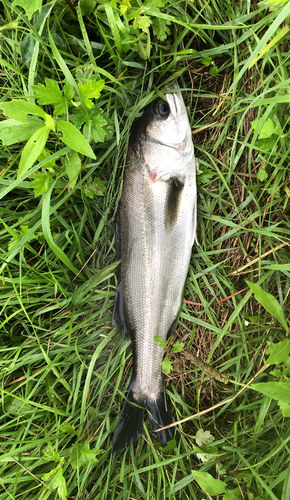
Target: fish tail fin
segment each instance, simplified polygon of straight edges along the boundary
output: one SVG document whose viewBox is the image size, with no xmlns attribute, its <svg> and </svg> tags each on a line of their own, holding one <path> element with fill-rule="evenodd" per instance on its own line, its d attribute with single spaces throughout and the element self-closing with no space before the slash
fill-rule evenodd
<svg viewBox="0 0 290 500">
<path fill-rule="evenodd" d="M 143 415 L 144 409 L 138 405 L 138 402 L 134 399 L 133 392 L 129 387 L 129 391 L 127 395 L 127 399 L 124 404 L 119 419 L 116 429 L 113 441 L 112 449 L 112 453 L 115 457 L 121 452 L 123 448 L 127 448 L 131 444 L 135 443 L 141 437 L 142 433 L 142 425 Z"/>
<path fill-rule="evenodd" d="M 159 395 L 159 397 L 155 400 L 147 400 L 146 404 L 146 408 L 148 411 L 149 420 L 152 431 L 155 431 L 162 427 L 169 425 L 173 423 L 173 418 L 170 409 L 166 406 L 165 394 L 163 390 Z M 165 429 L 155 434 L 164 447 L 168 441 L 172 440 L 174 436 L 175 428 L 171 427 L 172 428 Z"/>
</svg>

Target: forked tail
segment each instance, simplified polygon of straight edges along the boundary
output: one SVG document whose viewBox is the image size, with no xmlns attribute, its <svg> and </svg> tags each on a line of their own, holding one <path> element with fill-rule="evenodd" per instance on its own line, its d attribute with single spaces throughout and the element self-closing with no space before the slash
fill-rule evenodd
<svg viewBox="0 0 290 500">
<path fill-rule="evenodd" d="M 149 399 L 146 403 L 146 408 L 148 411 L 148 415 L 151 428 L 154 431 L 162 427 L 164 427 L 173 423 L 173 418 L 170 410 L 167 406 L 165 398 L 165 394 L 162 390 L 157 400 L 153 401 Z M 174 436 L 175 429 L 176 428 L 172 427 L 155 433 L 155 435 L 159 440 L 161 442 L 162 446 L 166 445 L 168 441 L 172 440 Z"/>
<path fill-rule="evenodd" d="M 124 404 L 119 419 L 115 433 L 113 441 L 112 450 L 112 455 L 117 455 L 121 452 L 123 448 L 127 448 L 131 444 L 135 443 L 141 437 L 142 431 L 142 422 L 144 409 L 139 406 L 137 401 L 134 399 L 132 390 L 129 389 L 129 391 L 127 395 L 127 399 Z"/>
<path fill-rule="evenodd" d="M 138 441 L 142 434 L 142 422 L 144 409 L 134 398 L 132 389 L 129 388 L 127 399 L 124 404 L 122 409 L 113 440 L 112 451 L 113 455 L 117 455 L 121 452 L 123 448 L 127 448 L 131 444 L 133 444 Z M 164 391 L 162 391 L 156 401 L 148 400 L 144 405 L 148 413 L 151 429 L 154 431 L 161 427 L 167 426 L 173 422 L 172 414 L 166 406 Z M 169 428 L 156 433 L 156 436 L 164 447 L 169 440 L 173 439 L 174 433 L 174 428 Z"/>
</svg>

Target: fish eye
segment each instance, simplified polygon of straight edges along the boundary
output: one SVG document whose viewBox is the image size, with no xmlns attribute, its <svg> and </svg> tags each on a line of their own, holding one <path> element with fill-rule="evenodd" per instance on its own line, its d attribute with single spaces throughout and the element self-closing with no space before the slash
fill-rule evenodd
<svg viewBox="0 0 290 500">
<path fill-rule="evenodd" d="M 165 101 L 161 100 L 159 101 L 157 101 L 154 106 L 154 111 L 157 116 L 164 118 L 168 116 L 169 114 L 169 106 Z"/>
</svg>

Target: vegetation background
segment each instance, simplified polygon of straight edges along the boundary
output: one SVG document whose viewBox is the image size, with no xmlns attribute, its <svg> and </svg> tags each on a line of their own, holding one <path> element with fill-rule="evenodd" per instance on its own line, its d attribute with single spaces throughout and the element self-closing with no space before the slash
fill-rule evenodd
<svg viewBox="0 0 290 500">
<path fill-rule="evenodd" d="M 162 0 L 53 0 L 2 0 L 0 7 L 1 118 L 0 181 L 1 214 L 0 227 L 0 298 L 1 316 L 0 361 L 0 499 L 157 499 L 290 500 L 290 441 L 289 285 L 290 184 L 289 177 L 289 97 L 290 1 L 280 0 L 251 1 L 213 0 L 174 1 Z M 163 450 L 144 422 L 144 437 L 113 462 L 110 447 L 129 380 L 132 363 L 130 344 L 112 330 L 111 319 L 115 287 L 114 218 L 121 191 L 130 127 L 140 111 L 178 77 L 191 122 L 198 166 L 198 236 L 200 245 L 194 247 L 176 334 L 167 347 L 163 366 L 167 391 L 173 406 L 179 440 Z M 193 355 L 210 364 L 199 367 Z"/>
</svg>

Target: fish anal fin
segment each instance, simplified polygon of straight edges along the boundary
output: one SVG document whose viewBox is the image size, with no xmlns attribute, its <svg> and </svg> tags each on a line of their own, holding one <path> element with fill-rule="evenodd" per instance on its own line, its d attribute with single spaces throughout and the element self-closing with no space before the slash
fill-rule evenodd
<svg viewBox="0 0 290 500">
<path fill-rule="evenodd" d="M 184 186 L 184 178 L 180 176 L 173 176 L 169 181 L 169 185 L 165 210 L 165 227 L 167 231 L 171 231 L 174 228 L 178 218 L 180 206 L 181 199 Z"/>
<path fill-rule="evenodd" d="M 138 441 L 142 434 L 142 425 L 143 415 L 144 409 L 137 406 L 138 402 L 134 399 L 133 392 L 130 388 L 127 395 L 127 399 L 124 404 L 122 409 L 116 429 L 113 441 L 112 449 L 112 453 L 115 457 L 124 449 L 122 448 L 126 448 L 131 444 L 133 444 Z"/>
<path fill-rule="evenodd" d="M 117 330 L 120 333 L 124 332 L 124 336 L 132 341 L 133 336 L 129 323 L 126 318 L 126 313 L 124 304 L 123 295 L 122 283 L 121 280 L 118 284 L 116 291 L 115 298 L 113 313 L 112 318 L 112 324 Z"/>
<path fill-rule="evenodd" d="M 172 323 L 167 333 L 166 341 L 167 340 L 169 339 L 171 335 L 173 335 L 176 329 L 178 318 L 178 314 Z"/>
<path fill-rule="evenodd" d="M 164 390 L 159 395 L 159 397 L 155 400 L 147 400 L 146 404 L 146 408 L 148 411 L 149 420 L 152 431 L 155 431 L 160 428 L 169 425 L 173 423 L 173 418 L 170 410 L 166 404 Z M 155 434 L 163 446 L 165 446 L 167 442 L 173 439 L 175 431 L 175 427 L 170 427 L 172 428 L 165 429 Z"/>
</svg>

